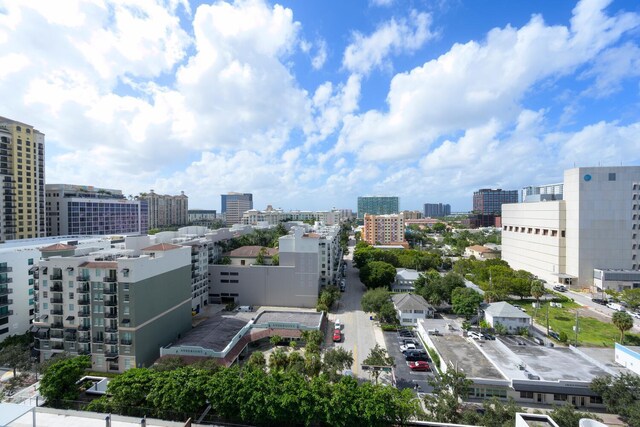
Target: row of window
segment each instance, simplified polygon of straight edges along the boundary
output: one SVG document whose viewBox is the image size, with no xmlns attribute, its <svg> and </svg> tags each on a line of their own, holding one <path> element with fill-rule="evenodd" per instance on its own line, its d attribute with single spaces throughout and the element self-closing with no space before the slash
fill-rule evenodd
<svg viewBox="0 0 640 427">
<path fill-rule="evenodd" d="M 511 231 L 529 234 L 541 235 L 545 236 L 558 237 L 558 230 L 552 229 L 545 229 L 529 227 L 511 226 L 503 225 L 503 231 Z M 566 233 L 565 230 L 561 230 L 560 233 L 561 237 L 566 237 Z"/>
</svg>

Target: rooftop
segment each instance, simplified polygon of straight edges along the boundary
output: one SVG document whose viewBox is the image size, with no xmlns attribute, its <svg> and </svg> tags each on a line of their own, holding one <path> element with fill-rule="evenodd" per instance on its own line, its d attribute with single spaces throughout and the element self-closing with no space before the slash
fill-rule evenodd
<svg viewBox="0 0 640 427">
<path fill-rule="evenodd" d="M 278 253 L 278 248 L 269 248 L 261 246 L 244 246 L 239 248 L 232 250 L 229 255 L 231 257 L 239 257 L 256 258 L 262 249 L 266 250 L 264 256 L 271 257 Z"/>
<path fill-rule="evenodd" d="M 63 243 L 56 243 L 49 246 L 43 247 L 40 250 L 43 252 L 49 252 L 66 251 L 75 250 L 75 246 L 68 245 Z"/>
<path fill-rule="evenodd" d="M 514 318 L 524 318 L 528 319 L 531 317 L 529 315 L 523 312 L 512 305 L 503 301 L 494 303 L 490 303 L 484 310 L 484 312 L 490 314 L 495 317 Z"/>
<path fill-rule="evenodd" d="M 181 248 L 181 246 L 167 243 L 162 243 L 154 245 L 141 249 L 144 251 L 167 251 Z"/>
<path fill-rule="evenodd" d="M 434 309 L 422 296 L 410 293 L 400 293 L 392 296 L 393 302 L 397 309 L 402 311 L 409 310 L 417 310 Z"/>
</svg>

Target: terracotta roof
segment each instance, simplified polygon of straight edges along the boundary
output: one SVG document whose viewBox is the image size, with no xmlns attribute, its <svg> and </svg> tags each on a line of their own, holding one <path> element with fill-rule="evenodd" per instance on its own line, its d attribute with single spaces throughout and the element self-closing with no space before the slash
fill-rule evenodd
<svg viewBox="0 0 640 427">
<path fill-rule="evenodd" d="M 40 251 L 45 252 L 62 251 L 75 250 L 75 246 L 68 245 L 61 243 L 57 243 L 52 245 L 40 248 Z"/>
<path fill-rule="evenodd" d="M 496 252 L 494 249 L 488 248 L 484 246 L 478 245 L 475 245 L 468 247 L 468 249 L 473 251 L 481 253 Z"/>
<path fill-rule="evenodd" d="M 160 243 L 162 244 L 158 244 L 147 247 L 142 249 L 144 251 L 167 251 L 177 249 L 181 247 L 182 246 L 172 244 L 164 243 Z"/>
<path fill-rule="evenodd" d="M 118 266 L 117 262 L 109 261 L 92 261 L 90 262 L 86 262 L 79 265 L 79 267 L 92 268 L 110 268 L 114 269 L 118 267 Z"/>
<path fill-rule="evenodd" d="M 271 257 L 279 252 L 277 248 L 270 248 L 259 246 L 244 246 L 234 250 L 230 252 L 229 257 L 242 257 L 253 258 L 257 257 L 260 250 L 264 248 L 266 250 L 265 257 Z"/>
<path fill-rule="evenodd" d="M 317 238 L 321 237 L 320 234 L 316 233 L 311 232 L 313 233 L 308 233 L 303 235 L 303 237 Z"/>
</svg>

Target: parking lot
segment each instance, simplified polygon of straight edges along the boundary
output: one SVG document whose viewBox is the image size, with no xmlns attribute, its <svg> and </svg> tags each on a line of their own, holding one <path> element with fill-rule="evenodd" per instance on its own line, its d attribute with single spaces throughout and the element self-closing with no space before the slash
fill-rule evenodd
<svg viewBox="0 0 640 427">
<path fill-rule="evenodd" d="M 409 388 L 414 388 L 417 383 L 420 388 L 420 392 L 431 392 L 433 388 L 426 382 L 430 379 L 433 379 L 435 374 L 432 372 L 422 372 L 412 371 L 409 367 L 404 356 L 400 350 L 400 338 L 396 332 L 384 332 L 384 338 L 389 356 L 393 357 L 396 365 L 395 369 L 396 383 L 396 387 L 400 389 Z M 430 367 L 433 364 L 429 362 Z"/>
</svg>

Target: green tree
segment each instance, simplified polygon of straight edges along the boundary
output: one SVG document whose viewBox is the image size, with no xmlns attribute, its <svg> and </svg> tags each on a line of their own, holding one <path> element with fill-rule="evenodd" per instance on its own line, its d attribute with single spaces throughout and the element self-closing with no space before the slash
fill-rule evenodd
<svg viewBox="0 0 640 427">
<path fill-rule="evenodd" d="M 272 263 L 270 263 L 274 266 L 279 266 L 279 253 L 277 253 L 272 256 Z"/>
<path fill-rule="evenodd" d="M 473 289 L 464 287 L 466 288 L 457 288 L 453 290 L 451 298 L 453 312 L 460 315 L 464 315 L 465 317 L 469 318 L 475 314 L 477 314 L 478 309 L 483 300 L 483 296 Z"/>
<path fill-rule="evenodd" d="M 620 344 L 624 343 L 624 333 L 633 327 L 633 319 L 628 313 L 624 312 L 616 311 L 612 316 L 612 323 L 619 329 L 621 334 L 620 339 Z"/>
<path fill-rule="evenodd" d="M 14 377 L 17 377 L 17 370 L 28 370 L 31 366 L 30 351 L 28 347 L 21 344 L 13 344 L 4 347 L 0 352 L 0 366 L 6 366 L 12 368 Z"/>
<path fill-rule="evenodd" d="M 466 378 L 465 374 L 456 370 L 449 369 L 445 372 L 443 372 L 438 380 L 430 379 L 429 383 L 433 388 L 433 393 L 424 395 L 424 403 L 428 413 L 432 416 L 435 421 L 447 423 L 458 423 L 462 418 L 461 402 L 468 396 L 470 387 L 474 383 Z"/>
<path fill-rule="evenodd" d="M 483 407 L 485 411 L 478 424 L 488 427 L 511 427 L 515 425 L 515 415 L 519 412 L 525 412 L 510 396 L 507 402 L 504 402 L 495 397 L 483 402 Z"/>
<path fill-rule="evenodd" d="M 288 361 L 286 369 L 289 371 L 294 371 L 301 375 L 305 375 L 305 359 L 300 353 L 296 352 L 291 352 L 288 356 Z"/>
<path fill-rule="evenodd" d="M 256 264 L 259 265 L 265 265 L 265 256 L 267 252 L 266 248 L 265 247 L 261 247 L 256 257 Z"/>
<path fill-rule="evenodd" d="M 631 309 L 637 309 L 640 305 L 640 287 L 635 289 L 627 289 L 623 291 L 620 296 L 620 300 L 624 301 Z"/>
<path fill-rule="evenodd" d="M 377 288 L 386 288 L 388 289 L 395 279 L 396 274 L 396 270 L 394 266 L 383 261 L 371 261 L 360 269 L 360 280 L 368 289 Z"/>
<path fill-rule="evenodd" d="M 389 301 L 390 296 L 390 292 L 384 288 L 375 288 L 366 291 L 362 296 L 361 300 L 361 304 L 363 311 L 368 312 L 378 313 L 384 304 Z"/>
<path fill-rule="evenodd" d="M 602 419 L 594 414 L 577 411 L 573 405 L 567 404 L 559 406 L 553 405 L 553 410 L 548 414 L 556 423 L 560 427 L 573 427 L 578 426 L 580 419 L 585 418 L 593 419 L 598 421 L 602 421 Z"/>
<path fill-rule="evenodd" d="M 320 347 L 324 339 L 324 335 L 321 331 L 317 330 L 306 330 L 301 333 L 301 337 L 305 344 L 305 352 L 309 353 L 313 353 L 320 354 Z"/>
<path fill-rule="evenodd" d="M 530 295 L 534 297 L 539 305 L 539 300 L 546 292 L 544 285 L 541 281 L 537 280 L 536 280 L 531 283 L 530 290 Z"/>
<path fill-rule="evenodd" d="M 445 229 L 447 228 L 445 224 L 440 222 L 438 222 L 431 227 L 431 230 L 436 233 L 442 233 L 447 230 Z"/>
<path fill-rule="evenodd" d="M 40 394 L 47 399 L 52 406 L 57 407 L 65 407 L 69 404 L 64 401 L 71 401 L 77 399 L 79 391 L 79 386 L 77 382 L 84 374 L 86 369 L 91 368 L 91 360 L 89 356 L 80 356 L 70 359 L 66 359 L 55 362 L 47 367 L 40 382 Z"/>
<path fill-rule="evenodd" d="M 263 352 L 259 351 L 252 352 L 247 362 L 248 367 L 253 367 L 264 370 L 267 366 L 266 359 Z"/>
<path fill-rule="evenodd" d="M 276 346 L 282 341 L 282 337 L 278 335 L 272 335 L 269 340 L 272 346 Z"/>
<path fill-rule="evenodd" d="M 590 387 L 594 392 L 601 396 L 608 412 L 620 414 L 632 427 L 640 427 L 640 378 L 634 374 L 622 373 L 616 376 L 612 376 L 608 375 L 596 378 L 591 382 Z"/>
<path fill-rule="evenodd" d="M 159 371 L 165 371 L 177 369 L 186 366 L 186 364 L 180 356 L 166 356 L 161 358 L 150 368 Z"/>
<path fill-rule="evenodd" d="M 207 384 L 211 373 L 205 370 L 200 370 L 187 366 L 163 373 L 163 375 L 155 377 L 147 396 L 147 402 L 151 403 L 154 407 L 158 409 L 160 414 L 175 412 L 181 413 L 187 415 L 201 412 L 207 406 L 206 397 Z"/>
<path fill-rule="evenodd" d="M 328 350 L 324 352 L 322 371 L 326 373 L 331 381 L 336 381 L 340 379 L 342 370 L 351 369 L 354 361 L 352 352 L 348 351 L 341 347 L 337 347 Z"/>
<path fill-rule="evenodd" d="M 284 370 L 288 366 L 289 360 L 287 353 L 281 348 L 277 348 L 270 354 L 269 359 L 269 369 L 273 371 Z"/>
<path fill-rule="evenodd" d="M 394 324 L 398 323 L 397 314 L 395 307 L 391 301 L 386 301 L 380 308 L 377 314 L 380 321 Z"/>
<path fill-rule="evenodd" d="M 374 348 L 372 348 L 368 356 L 363 362 L 364 365 L 375 366 L 390 367 L 395 366 L 394 360 L 392 357 L 388 356 L 387 351 L 378 344 L 376 344 Z M 370 369 L 370 375 L 375 379 L 376 385 L 380 374 L 380 371 L 376 369 Z"/>
</svg>

